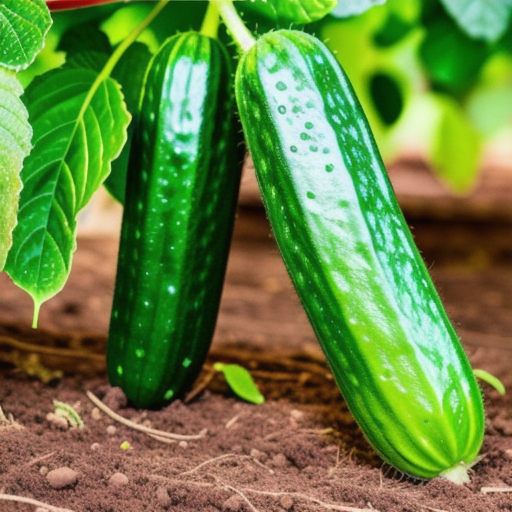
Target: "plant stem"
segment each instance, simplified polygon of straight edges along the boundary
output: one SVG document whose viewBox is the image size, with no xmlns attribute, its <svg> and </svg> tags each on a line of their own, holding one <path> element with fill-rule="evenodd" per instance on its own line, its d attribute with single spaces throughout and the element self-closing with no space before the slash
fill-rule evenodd
<svg viewBox="0 0 512 512">
<path fill-rule="evenodd" d="M 208 6 L 200 31 L 202 35 L 215 39 L 217 38 L 220 19 L 219 16 L 219 12 L 214 2 L 209 2 Z"/>
<path fill-rule="evenodd" d="M 247 28 L 238 14 L 233 4 L 232 0 L 209 0 L 214 1 L 218 10 L 232 37 L 239 47 L 242 52 L 246 52 L 255 44 L 256 40 Z"/>
<path fill-rule="evenodd" d="M 33 300 L 34 304 L 34 308 L 32 324 L 32 328 L 36 329 L 38 324 L 39 315 L 42 303 L 41 301 L 34 298 Z"/>
</svg>

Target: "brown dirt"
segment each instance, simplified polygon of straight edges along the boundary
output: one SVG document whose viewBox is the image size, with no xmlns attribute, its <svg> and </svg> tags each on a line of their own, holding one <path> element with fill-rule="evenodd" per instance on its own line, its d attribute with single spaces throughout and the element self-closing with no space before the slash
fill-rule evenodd
<svg viewBox="0 0 512 512">
<path fill-rule="evenodd" d="M 113 283 L 117 242 L 114 238 L 81 237 L 70 282 L 59 296 L 42 307 L 39 330 L 29 328 L 31 303 L 23 293 L 14 288 L 5 275 L 0 276 L 0 404 L 7 418 L 0 427 L 0 494 L 42 501 L 38 509 L 107 512 L 179 511 L 268 512 L 370 511 L 391 512 L 492 512 L 512 510 L 512 401 L 484 385 L 488 421 L 481 461 L 473 468 L 471 483 L 460 487 L 438 478 L 426 483 L 407 478 L 383 463 L 367 444 L 341 398 L 289 280 L 261 210 L 240 210 L 217 330 L 209 359 L 194 388 L 196 393 L 159 411 L 138 411 L 126 405 L 121 394 L 106 383 L 103 357 Z M 510 224 L 449 222 L 444 224 L 415 221 L 415 236 L 474 366 L 495 374 L 511 389 L 512 276 Z M 216 361 L 236 362 L 250 369 L 267 400 L 263 405 L 252 405 L 235 398 L 219 376 L 211 378 L 211 364 Z M 85 391 L 91 391 L 121 415 L 145 426 L 190 436 L 208 430 L 200 439 L 165 443 L 111 419 L 89 400 Z M 63 428 L 46 416 L 54 410 L 53 399 L 76 406 L 85 424 L 84 428 Z M 37 511 L 37 505 L 0 500 L 1 512 Z M 59 467 L 72 469 L 71 480 L 59 487 Z M 54 371 L 63 371 L 64 378 L 55 378 Z"/>
</svg>

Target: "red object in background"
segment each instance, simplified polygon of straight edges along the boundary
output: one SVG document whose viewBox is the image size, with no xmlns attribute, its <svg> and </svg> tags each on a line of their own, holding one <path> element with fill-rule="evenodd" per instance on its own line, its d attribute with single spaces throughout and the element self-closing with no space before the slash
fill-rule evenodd
<svg viewBox="0 0 512 512">
<path fill-rule="evenodd" d="M 112 3 L 120 0 L 47 0 L 46 2 L 48 7 L 51 11 L 64 10 L 74 9 L 93 6 L 108 3 Z"/>
</svg>

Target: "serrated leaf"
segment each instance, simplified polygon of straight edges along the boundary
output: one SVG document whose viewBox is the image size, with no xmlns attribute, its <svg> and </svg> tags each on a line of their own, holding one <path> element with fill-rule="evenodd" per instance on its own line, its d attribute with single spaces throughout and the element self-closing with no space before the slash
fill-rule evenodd
<svg viewBox="0 0 512 512">
<path fill-rule="evenodd" d="M 244 368 L 235 364 L 226 364 L 218 362 L 214 364 L 214 369 L 220 372 L 222 372 L 230 388 L 241 398 L 252 403 L 259 404 L 263 403 L 265 400 L 248 371 Z"/>
<path fill-rule="evenodd" d="M 51 26 L 52 20 L 48 9 L 44 0 L 1 0 L 0 5 L 0 39 L 1 45 L 0 64 L 10 69 L 18 71 L 29 66 L 43 47 L 46 34 Z"/>
<path fill-rule="evenodd" d="M 512 3 L 508 0 L 441 0 L 446 10 L 452 17 L 462 30 L 475 39 L 482 39 L 488 42 L 495 42 L 505 33 L 512 13 Z"/>
<path fill-rule="evenodd" d="M 387 0 L 338 0 L 338 5 L 329 13 L 333 16 L 337 18 L 344 18 L 361 14 L 375 6 L 384 4 Z"/>
<path fill-rule="evenodd" d="M 12 233 L 17 221 L 17 212 L 20 192 L 22 188 L 22 183 L 20 177 L 23 161 L 30 152 L 31 148 L 32 129 L 28 121 L 28 113 L 20 98 L 23 90 L 21 85 L 13 74 L 0 67 L 0 272 L 4 267 L 7 255 L 12 243 Z"/>
<path fill-rule="evenodd" d="M 123 55 L 112 72 L 112 77 L 121 85 L 127 106 L 130 112 L 136 112 L 139 106 L 142 88 L 148 65 L 151 59 L 152 55 L 147 45 L 139 42 L 134 42 Z"/>
<path fill-rule="evenodd" d="M 146 44 L 135 42 L 125 51 L 113 70 L 111 75 L 121 86 L 127 108 L 133 118 L 128 129 L 127 140 L 120 155 L 112 163 L 112 170 L 104 184 L 109 193 L 119 202 L 123 205 L 125 191 L 127 170 L 132 137 L 138 114 L 139 105 L 146 69 L 152 55 Z M 64 33 L 57 49 L 67 52 L 65 68 L 84 68 L 99 71 L 103 68 L 112 51 L 108 38 L 95 21 L 73 26 Z"/>
<path fill-rule="evenodd" d="M 62 289 L 70 272 L 72 254 L 75 248 L 77 214 L 87 203 L 109 173 L 111 161 L 118 155 L 126 139 L 126 129 L 130 119 L 119 85 L 112 78 L 100 77 L 92 70 L 60 68 L 49 72 L 34 80 L 28 88 L 24 97 L 34 132 L 32 153 L 26 159 L 21 176 L 24 187 L 21 194 L 17 225 L 13 233 L 13 244 L 7 259 L 6 269 L 15 283 L 31 295 L 35 305 L 35 324 L 40 305 Z"/>
</svg>

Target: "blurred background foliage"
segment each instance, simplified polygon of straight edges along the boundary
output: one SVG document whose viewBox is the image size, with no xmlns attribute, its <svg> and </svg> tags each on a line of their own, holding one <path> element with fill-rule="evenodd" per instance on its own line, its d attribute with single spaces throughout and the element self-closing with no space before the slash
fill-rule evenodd
<svg viewBox="0 0 512 512">
<path fill-rule="evenodd" d="M 512 0 L 340 0 L 337 7 L 323 19 L 309 25 L 294 27 L 314 34 L 324 41 L 334 53 L 350 78 L 363 106 L 385 160 L 390 161 L 406 149 L 421 154 L 429 163 L 439 179 L 451 192 L 462 193 L 470 191 L 477 181 L 485 148 L 492 143 L 510 144 L 512 140 Z M 147 15 L 155 3 L 145 2 L 117 3 L 83 9 L 53 13 L 54 24 L 48 36 L 45 48 L 31 67 L 19 76 L 25 87 L 34 76 L 64 63 L 67 53 L 75 45 L 77 51 L 95 51 L 103 45 L 114 47 Z M 205 0 L 171 2 L 139 39 L 153 52 L 169 34 L 188 29 L 199 29 L 206 7 Z M 276 27 L 276 23 L 246 10 L 242 2 L 235 2 L 248 26 L 257 34 Z M 97 38 L 98 28 L 107 36 L 104 40 Z M 230 44 L 231 53 L 235 56 L 237 50 Z M 230 42 L 225 33 L 220 36 Z"/>
<path fill-rule="evenodd" d="M 342 19 L 326 18 L 318 26 L 319 35 L 334 52 L 352 81 L 369 119 L 384 157 L 390 160 L 405 147 L 416 149 L 425 156 L 438 176 L 452 191 L 462 193 L 470 190 L 476 183 L 485 146 L 495 139 L 512 141 L 512 3 L 507 0 L 486 1 L 448 0 L 388 0 L 385 4 L 371 8 L 360 15 Z"/>
</svg>

